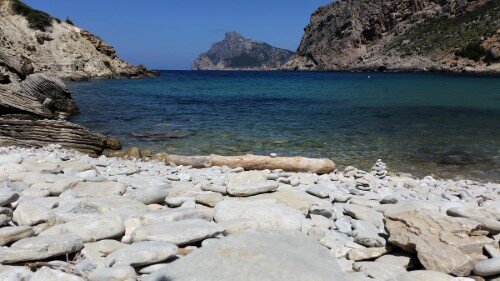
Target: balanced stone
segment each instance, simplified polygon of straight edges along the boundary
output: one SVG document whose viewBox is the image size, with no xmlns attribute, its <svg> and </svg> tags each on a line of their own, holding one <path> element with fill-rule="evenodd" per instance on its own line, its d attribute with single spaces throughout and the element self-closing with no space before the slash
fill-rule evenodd
<svg viewBox="0 0 500 281">
<path fill-rule="evenodd" d="M 78 197 L 102 197 L 115 196 L 119 196 L 125 193 L 126 187 L 124 184 L 115 182 L 79 182 L 71 189 L 78 194 Z"/>
<path fill-rule="evenodd" d="M 383 218 L 383 214 L 374 210 L 371 208 L 359 205 L 352 204 L 344 206 L 344 209 L 346 213 L 354 218 L 359 220 L 363 220 L 372 224 L 378 228 L 380 228 L 384 226 Z"/>
<path fill-rule="evenodd" d="M 142 242 L 137 242 L 125 247 L 119 249 L 107 256 L 105 262 L 107 267 L 125 266 L 129 265 L 135 267 L 161 262 L 177 254 L 178 248 L 177 246 L 171 243 L 162 241 L 146 241 Z"/>
<path fill-rule="evenodd" d="M 204 240 L 204 239 L 216 236 L 221 233 L 224 229 L 216 224 L 208 222 L 204 220 L 194 219 L 190 220 L 183 220 L 175 222 L 145 225 L 139 228 L 132 233 L 132 239 L 134 242 L 147 241 L 166 241 L 180 246 L 189 244 Z"/>
<path fill-rule="evenodd" d="M 312 187 L 311 187 L 306 190 L 306 192 L 314 196 L 324 199 L 324 198 L 328 198 L 331 191 L 333 190 L 328 187 L 323 185 L 316 185 Z"/>
</svg>

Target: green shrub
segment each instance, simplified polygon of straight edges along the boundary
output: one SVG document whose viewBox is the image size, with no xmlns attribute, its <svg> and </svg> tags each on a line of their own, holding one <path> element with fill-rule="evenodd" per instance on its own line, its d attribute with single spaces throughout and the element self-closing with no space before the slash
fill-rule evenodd
<svg viewBox="0 0 500 281">
<path fill-rule="evenodd" d="M 28 22 L 28 26 L 33 29 L 38 30 L 45 31 L 48 27 L 52 26 L 52 17 L 46 13 L 38 10 L 33 9 L 19 0 L 14 0 L 12 6 L 14 13 L 24 16 Z"/>
<path fill-rule="evenodd" d="M 484 62 L 489 64 L 494 63 L 500 62 L 500 56 L 496 56 L 491 50 L 487 50 L 484 58 Z"/>
<path fill-rule="evenodd" d="M 481 58 L 485 56 L 486 54 L 486 49 L 479 44 L 481 43 L 475 42 L 467 45 L 463 48 L 459 50 L 456 54 L 457 55 L 462 57 L 471 59 L 477 62 L 481 60 Z"/>
</svg>

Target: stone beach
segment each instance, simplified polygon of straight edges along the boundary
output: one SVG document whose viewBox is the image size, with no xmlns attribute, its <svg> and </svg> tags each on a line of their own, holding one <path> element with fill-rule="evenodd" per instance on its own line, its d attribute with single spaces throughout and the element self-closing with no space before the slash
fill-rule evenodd
<svg viewBox="0 0 500 281">
<path fill-rule="evenodd" d="M 500 280 L 500 184 L 435 179 L 429 176 L 421 179 L 395 175 L 380 159 L 368 173 L 351 166 L 328 174 L 295 173 L 278 170 L 246 171 L 240 168 L 219 167 L 195 168 L 164 163 L 158 155 L 138 160 L 127 155 L 121 158 L 101 156 L 97 158 L 55 145 L 40 148 L 0 147 L 0 280 Z"/>
</svg>

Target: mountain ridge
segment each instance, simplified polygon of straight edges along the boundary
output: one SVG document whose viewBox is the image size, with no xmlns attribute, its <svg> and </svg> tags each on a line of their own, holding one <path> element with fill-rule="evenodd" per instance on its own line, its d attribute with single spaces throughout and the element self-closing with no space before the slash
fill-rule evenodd
<svg viewBox="0 0 500 281">
<path fill-rule="evenodd" d="M 306 28 L 296 54 L 282 69 L 287 70 L 361 71 L 365 70 L 394 71 L 440 71 L 463 72 L 500 72 L 500 0 L 387 0 L 375 2 L 367 0 L 344 0 L 335 2 L 319 8 L 312 14 L 310 23 Z"/>
<path fill-rule="evenodd" d="M 232 31 L 225 34 L 225 38 L 221 41 L 214 43 L 209 51 L 203 53 L 192 63 L 192 70 L 274 70 L 278 69 L 291 58 L 293 52 L 285 49 L 274 47 L 267 43 L 245 38 L 237 32 Z"/>
</svg>

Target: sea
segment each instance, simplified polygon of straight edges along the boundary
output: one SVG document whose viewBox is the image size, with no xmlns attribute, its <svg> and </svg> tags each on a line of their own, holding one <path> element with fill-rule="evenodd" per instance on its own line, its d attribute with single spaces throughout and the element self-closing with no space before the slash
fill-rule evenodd
<svg viewBox="0 0 500 281">
<path fill-rule="evenodd" d="M 241 71 L 160 71 L 159 77 L 140 79 L 108 79 L 68 83 L 81 112 L 70 120 L 99 132 L 119 138 L 125 148 L 136 146 L 142 149 L 181 155 L 237 155 L 246 154 L 318 157 L 332 159 L 341 170 L 350 165 L 369 171 L 378 158 L 387 164 L 389 172 L 448 179 L 470 179 L 484 181 L 500 182 L 500 75 L 451 74 L 439 73 L 263 72 Z"/>
</svg>

